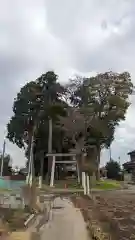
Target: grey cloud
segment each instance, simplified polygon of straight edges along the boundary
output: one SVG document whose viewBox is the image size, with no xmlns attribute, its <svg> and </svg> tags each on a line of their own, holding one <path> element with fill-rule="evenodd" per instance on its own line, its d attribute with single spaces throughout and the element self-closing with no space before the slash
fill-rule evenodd
<svg viewBox="0 0 135 240">
<path fill-rule="evenodd" d="M 41 0 L 37 2 L 36 0 L 26 0 L 22 1 L 14 0 L 12 2 L 9 0 L 5 0 L 4 2 L 0 2 L 0 103 L 1 107 L 0 126 L 0 146 L 2 147 L 6 126 L 7 123 L 12 114 L 12 110 L 13 100 L 22 85 L 27 82 L 37 78 L 41 74 L 46 71 L 50 69 L 56 70 L 57 74 L 58 73 L 62 72 L 63 78 L 65 74 L 63 74 L 65 68 L 67 69 L 68 56 L 67 51 L 63 46 L 62 42 L 58 39 L 54 38 L 49 32 L 45 20 L 45 2 Z M 25 163 L 24 155 L 18 148 L 7 141 L 7 146 L 6 150 L 10 152 L 16 164 L 21 165 Z"/>
<path fill-rule="evenodd" d="M 48 67 L 46 62 L 42 63 L 42 48 L 44 35 L 43 33 L 43 38 L 38 36 L 38 28 L 39 27 L 35 25 L 38 24 L 37 20 L 41 21 L 40 20 L 40 14 L 45 15 L 44 10 L 44 1 L 38 1 L 41 2 L 37 4 L 37 1 L 20 1 L 12 0 L 14 1 L 5 0 L 4 2 L 0 2 L 0 103 L 1 107 L 0 126 L 0 146 L 2 147 L 3 142 L 3 138 L 5 134 L 6 125 L 12 113 L 12 108 L 13 100 L 20 88 L 26 80 L 29 81 L 35 79 L 38 75 L 42 73 L 44 63 Z M 13 158 L 16 163 L 21 164 L 24 164 L 24 156 L 22 152 L 21 159 L 17 157 L 21 154 L 17 147 L 7 142 L 7 146 L 6 151 L 9 151 Z"/>
<path fill-rule="evenodd" d="M 135 10 L 135 2 L 132 0 L 109 0 L 90 0 L 74 0 L 65 1 L 59 0 L 55 1 L 51 0 L 25 0 L 21 1 L 15 0 L 6 0 L 0 2 L 0 105 L 4 107 L 1 111 L 0 122 L 0 143 L 2 146 L 5 126 L 12 112 L 12 102 L 17 92 L 24 83 L 34 79 L 47 70 L 52 69 L 56 71 L 62 81 L 66 80 L 73 73 L 79 73 L 86 74 L 89 72 L 101 72 L 109 70 L 120 71 L 129 70 L 134 78 L 135 74 L 134 67 L 134 55 L 135 51 L 134 42 L 134 29 L 135 19 L 133 14 Z M 127 113 L 127 119 L 121 127 L 126 129 L 126 131 L 116 130 L 116 141 L 112 146 L 114 155 L 124 155 L 134 140 L 133 133 L 134 127 L 132 121 L 132 115 L 134 112 L 135 106 L 134 103 Z M 21 154 L 21 163 L 24 162 L 23 154 L 12 144 L 8 143 L 7 148 L 13 156 L 15 162 L 17 163 L 19 154 Z M 120 140 L 124 135 L 125 140 L 125 144 Z M 116 31 L 119 28 L 120 32 Z M 119 136 L 120 132 L 123 135 Z M 128 134 L 127 137 L 123 134 Z"/>
<path fill-rule="evenodd" d="M 73 60 L 73 67 L 84 74 L 91 71 L 102 72 L 110 70 L 115 71 L 128 71 L 131 73 L 133 81 L 135 76 L 134 65 L 134 55 L 135 51 L 134 42 L 135 35 L 134 33 L 135 19 L 134 15 L 135 9 L 135 1 L 102 1 L 102 4 L 97 1 L 83 1 L 82 5 L 73 1 L 74 3 L 71 8 L 69 1 L 66 6 L 62 1 L 58 1 L 58 5 L 53 5 L 50 0 L 47 3 L 47 20 L 50 27 L 51 33 L 63 40 L 65 45 L 70 49 Z M 135 106 L 132 98 L 132 106 L 128 111 L 125 123 L 121 123 L 115 134 L 116 138 L 112 145 L 112 150 L 113 156 L 116 160 L 121 155 L 121 161 L 125 161 L 127 158 L 127 152 L 134 147 L 133 144 L 135 139 L 134 134 L 133 117 Z M 102 162 L 104 162 L 104 153 L 102 157 Z M 105 23 L 105 28 L 103 28 L 103 23 Z M 69 13 L 69 17 L 67 17 L 67 12 Z M 74 11 L 77 14 L 73 14 Z"/>
<path fill-rule="evenodd" d="M 102 28 L 102 23 L 106 21 L 107 29 L 105 30 L 109 31 L 109 24 L 111 28 L 119 25 L 119 28 L 125 24 L 124 21 L 131 18 L 130 24 L 133 25 L 134 21 L 134 13 L 133 9 L 135 5 L 133 1 L 119 1 L 119 3 L 116 1 L 103 1 L 102 4 L 98 1 L 83 1 L 82 5 L 78 2 L 74 0 L 72 5 L 69 0 L 66 4 L 60 0 L 52 7 L 52 1 L 47 1 L 47 16 L 48 24 L 53 34 L 63 39 L 65 43 L 71 50 L 72 55 L 74 60 L 74 68 L 78 69 L 83 72 L 92 71 L 104 71 L 107 69 L 116 71 L 120 70 L 126 66 L 126 57 L 125 55 L 132 51 L 128 43 L 128 38 L 130 37 L 130 45 L 134 43 L 134 34 L 129 29 L 124 33 L 120 36 L 114 32 L 110 33 L 111 36 L 105 37 L 105 32 Z M 132 34 L 132 39 L 130 36 L 131 32 Z M 69 18 L 67 15 L 68 12 Z M 101 32 L 100 27 L 102 30 Z M 89 43 L 88 45 L 87 40 Z"/>
</svg>

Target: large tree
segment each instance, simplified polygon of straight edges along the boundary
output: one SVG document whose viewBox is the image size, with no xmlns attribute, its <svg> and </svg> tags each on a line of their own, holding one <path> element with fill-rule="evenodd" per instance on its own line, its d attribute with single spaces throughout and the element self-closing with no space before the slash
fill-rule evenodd
<svg viewBox="0 0 135 240">
<path fill-rule="evenodd" d="M 68 152 L 70 148 L 75 148 L 78 150 L 85 149 L 92 159 L 95 157 L 98 161 L 96 163 L 98 168 L 100 161 L 100 152 L 103 147 L 109 147 L 112 141 L 113 141 L 115 129 L 121 121 L 125 119 L 125 114 L 130 104 L 128 98 L 133 89 L 129 73 L 126 72 L 121 74 L 109 72 L 88 78 L 77 77 L 64 87 L 57 82 L 57 75 L 53 72 L 47 72 L 36 80 L 28 83 L 20 90 L 14 102 L 13 109 L 13 116 L 7 126 L 9 140 L 16 144 L 20 147 L 24 147 L 29 157 L 32 134 L 34 134 L 34 161 L 38 175 L 39 171 L 39 161 L 45 157 L 45 153 L 53 151 L 60 152 Z M 65 118 L 66 112 L 68 114 Z"/>
<path fill-rule="evenodd" d="M 118 179 L 120 175 L 121 169 L 120 164 L 116 161 L 112 160 L 108 162 L 107 161 L 106 168 L 107 172 L 107 176 L 109 179 L 113 179 L 118 180 Z"/>
<path fill-rule="evenodd" d="M 127 72 L 121 73 L 105 72 L 107 73 L 99 74 L 94 77 L 86 78 L 78 77 L 71 81 L 68 87 L 68 93 L 69 91 L 68 97 L 70 98 L 71 104 L 82 112 L 86 122 L 88 126 L 87 131 L 87 135 L 86 133 L 85 138 L 86 146 L 95 145 L 97 150 L 97 164 L 99 167 L 100 159 L 100 152 L 103 147 L 109 147 L 114 138 L 114 134 L 116 126 L 118 126 L 121 120 L 124 120 L 126 112 L 130 104 L 129 99 L 129 95 L 132 94 L 133 89 L 133 85 L 131 81 L 130 74 Z"/>
<path fill-rule="evenodd" d="M 49 146 L 49 151 L 57 149 L 58 141 L 52 141 L 52 130 L 56 131 L 58 127 L 58 115 L 64 115 L 66 111 L 65 112 L 66 104 L 61 99 L 64 92 L 64 88 L 57 82 L 57 75 L 53 72 L 48 72 L 40 77 L 34 81 L 28 83 L 23 87 L 22 87 L 15 100 L 13 106 L 13 115 L 10 121 L 7 126 L 8 134 L 7 136 L 10 141 L 17 144 L 17 146 L 21 148 L 25 148 L 29 160 L 32 135 L 34 135 L 34 159 L 36 165 L 37 159 L 44 159 L 44 155 L 48 152 L 48 144 Z M 61 131 L 58 133 L 62 135 Z"/>
</svg>

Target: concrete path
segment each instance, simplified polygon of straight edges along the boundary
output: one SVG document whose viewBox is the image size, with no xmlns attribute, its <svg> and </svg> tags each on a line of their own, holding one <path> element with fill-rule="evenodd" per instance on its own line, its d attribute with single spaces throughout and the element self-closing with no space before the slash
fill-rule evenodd
<svg viewBox="0 0 135 240">
<path fill-rule="evenodd" d="M 81 212 L 77 209 L 76 209 L 68 198 L 56 198 L 54 201 L 54 206 L 50 213 L 50 217 L 48 223 L 42 226 L 41 233 L 41 240 L 89 240 L 88 234 L 86 229 L 86 225 L 83 219 Z"/>
</svg>

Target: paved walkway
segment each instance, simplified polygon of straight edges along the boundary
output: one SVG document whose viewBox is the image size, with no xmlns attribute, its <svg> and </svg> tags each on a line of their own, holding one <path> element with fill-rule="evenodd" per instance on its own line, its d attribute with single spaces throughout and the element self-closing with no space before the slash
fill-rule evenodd
<svg viewBox="0 0 135 240">
<path fill-rule="evenodd" d="M 88 234 L 86 229 L 86 225 L 83 219 L 81 212 L 73 206 L 73 205 L 69 200 L 68 198 L 63 199 L 59 198 L 56 198 L 54 202 L 54 206 L 50 213 L 50 217 L 49 222 L 42 227 L 41 232 L 42 232 L 41 236 L 41 240 L 88 240 Z"/>
</svg>

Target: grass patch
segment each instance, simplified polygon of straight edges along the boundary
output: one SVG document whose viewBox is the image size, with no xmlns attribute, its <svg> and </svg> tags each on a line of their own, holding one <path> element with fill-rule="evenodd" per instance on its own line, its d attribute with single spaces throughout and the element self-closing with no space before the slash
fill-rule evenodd
<svg viewBox="0 0 135 240">
<path fill-rule="evenodd" d="M 71 189 L 82 189 L 81 183 L 80 185 L 77 181 L 77 180 L 72 179 L 74 180 L 72 180 L 69 179 L 65 180 L 55 180 L 54 182 L 54 186 L 52 187 L 51 186 L 51 190 L 53 188 L 58 189 L 66 189 L 64 188 Z M 47 182 L 44 181 L 42 185 L 45 190 L 49 190 L 50 189 L 50 187 Z"/>
<path fill-rule="evenodd" d="M 43 184 L 43 189 L 47 191 L 49 191 L 51 189 L 70 189 L 68 190 L 73 189 L 71 190 L 76 189 L 81 190 L 84 188 L 79 184 L 78 184 L 76 180 L 58 180 L 60 181 L 56 181 L 54 182 L 54 186 L 53 188 L 47 185 Z M 102 190 L 111 190 L 120 189 L 121 187 L 121 183 L 117 181 L 113 180 L 99 180 L 101 181 L 97 181 L 93 186 L 92 189 L 95 190 L 93 189 Z"/>
<path fill-rule="evenodd" d="M 72 180 L 74 181 L 69 180 L 65 181 L 67 180 L 63 181 L 58 181 L 54 182 L 54 187 L 57 188 L 78 188 L 76 189 L 82 188 L 80 184 L 77 183 L 77 180 Z"/>
<path fill-rule="evenodd" d="M 12 189 L 8 189 L 0 188 L 0 193 L 5 192 L 12 192 L 14 190 Z"/>
<path fill-rule="evenodd" d="M 97 182 L 95 187 L 93 188 L 95 189 L 106 190 L 117 189 L 121 188 L 121 184 L 117 181 L 111 180 L 106 180 L 102 181 L 99 181 Z"/>
</svg>

